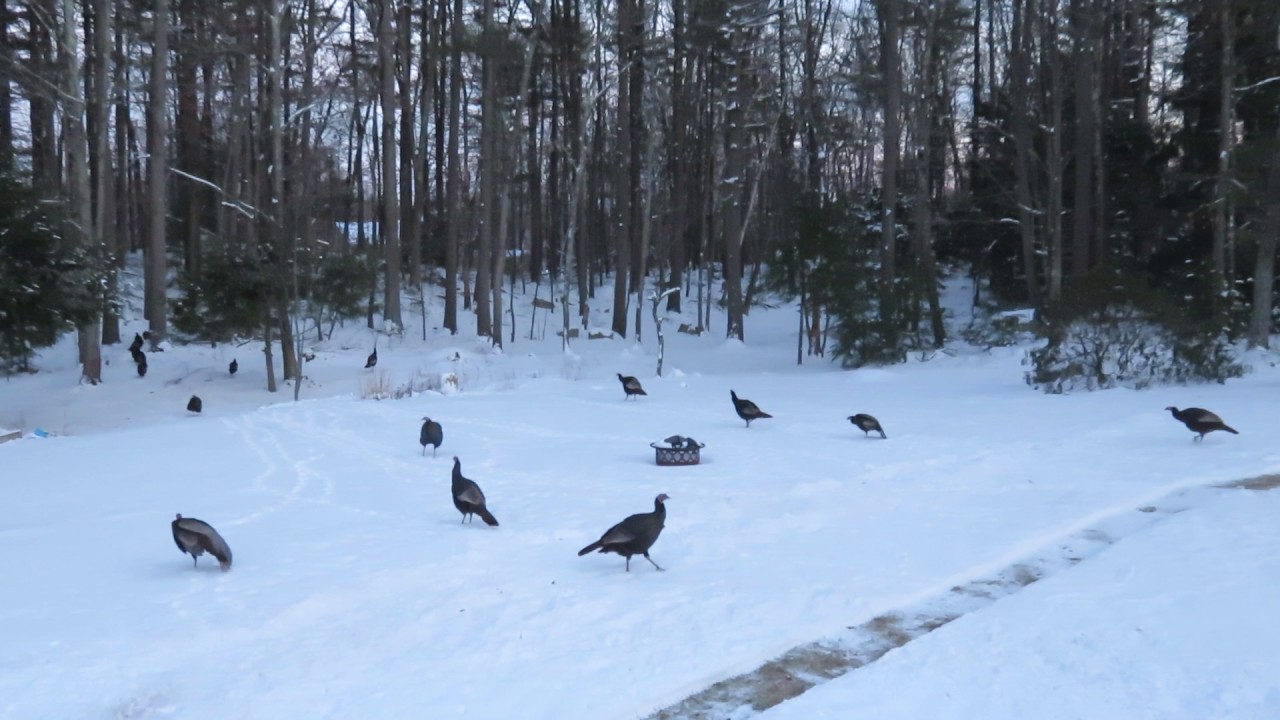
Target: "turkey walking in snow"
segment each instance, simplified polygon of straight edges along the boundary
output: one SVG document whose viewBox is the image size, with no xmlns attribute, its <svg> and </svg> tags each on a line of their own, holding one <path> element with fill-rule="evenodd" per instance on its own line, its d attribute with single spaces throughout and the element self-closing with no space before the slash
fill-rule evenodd
<svg viewBox="0 0 1280 720">
<path fill-rule="evenodd" d="M 859 413 L 846 418 L 855 426 L 864 432 L 864 437 L 868 436 L 870 432 L 878 432 L 881 438 L 887 438 L 886 434 L 879 422 L 875 417 L 867 414 Z"/>
<path fill-rule="evenodd" d="M 190 399 L 187 405 L 187 411 L 199 414 L 202 412 L 202 399 L 194 394 Z"/>
<path fill-rule="evenodd" d="M 452 474 L 452 494 L 455 507 L 462 513 L 464 522 L 478 514 L 488 526 L 498 526 L 498 521 L 487 509 L 485 496 L 479 487 L 474 481 L 463 477 L 459 458 L 455 456 Z"/>
<path fill-rule="evenodd" d="M 647 395 L 638 379 L 633 376 L 625 376 L 618 372 L 617 376 L 623 387 L 625 395 L 623 400 L 628 399 L 634 396 Z"/>
<path fill-rule="evenodd" d="M 1236 430 L 1225 424 L 1219 416 L 1205 409 L 1192 407 L 1180 410 L 1172 405 L 1164 409 L 1171 411 L 1173 417 L 1184 424 L 1188 429 L 1197 434 L 1194 440 L 1201 441 L 1207 433 L 1220 430 L 1235 434 L 1239 434 Z"/>
<path fill-rule="evenodd" d="M 198 563 L 198 557 L 206 552 L 217 559 L 223 571 L 229 570 L 232 563 L 232 553 L 225 541 L 215 529 L 205 522 L 194 518 L 184 518 L 180 513 L 171 524 L 174 541 L 181 552 L 192 554 L 194 568 Z"/>
<path fill-rule="evenodd" d="M 749 400 L 739 398 L 733 390 L 731 390 L 731 398 L 736 412 L 738 416 L 746 421 L 746 426 L 749 427 L 752 420 L 764 418 L 771 418 L 772 416 L 764 412 L 753 402 Z"/>
<path fill-rule="evenodd" d="M 626 557 L 626 571 L 629 571 L 629 562 L 632 555 L 640 554 L 659 570 L 664 570 L 649 556 L 649 550 L 658 538 L 664 527 L 666 512 L 664 502 L 670 497 L 664 493 L 655 498 L 653 512 L 633 514 L 612 527 L 602 535 L 600 539 L 580 550 L 577 555 L 582 556 L 595 551 L 602 553 L 615 553 Z"/>
<path fill-rule="evenodd" d="M 424 417 L 422 426 L 420 432 L 420 443 L 423 448 L 423 454 L 425 457 L 425 449 L 428 444 L 433 445 L 433 457 L 435 457 L 436 451 L 443 441 L 443 433 L 441 424 L 428 417 Z"/>
<path fill-rule="evenodd" d="M 377 349 L 375 347 L 372 353 L 368 356 L 365 367 L 367 369 L 375 367 L 378 361 Z"/>
<path fill-rule="evenodd" d="M 236 359 L 233 359 L 230 363 L 228 368 L 230 376 L 234 376 L 238 370 L 238 363 Z"/>
</svg>

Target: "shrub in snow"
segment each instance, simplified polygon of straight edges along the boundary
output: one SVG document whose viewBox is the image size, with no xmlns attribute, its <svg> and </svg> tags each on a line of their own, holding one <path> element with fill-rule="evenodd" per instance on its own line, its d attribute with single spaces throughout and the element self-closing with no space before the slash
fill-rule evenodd
<svg viewBox="0 0 1280 720">
<path fill-rule="evenodd" d="M 386 372 L 379 371 L 371 375 L 365 376 L 361 381 L 359 398 L 364 399 L 372 399 L 381 400 L 393 397 L 391 380 Z"/>
<path fill-rule="evenodd" d="M 1099 272 L 1065 288 L 1058 311 L 1048 320 L 1046 344 L 1027 353 L 1023 363 L 1030 368 L 1024 376 L 1027 383 L 1048 393 L 1102 389 L 1119 386 L 1140 389 L 1155 384 L 1219 381 L 1242 375 L 1245 368 L 1235 359 L 1225 331 L 1215 324 L 1196 317 L 1193 310 L 1150 288 L 1144 282 Z"/>
</svg>

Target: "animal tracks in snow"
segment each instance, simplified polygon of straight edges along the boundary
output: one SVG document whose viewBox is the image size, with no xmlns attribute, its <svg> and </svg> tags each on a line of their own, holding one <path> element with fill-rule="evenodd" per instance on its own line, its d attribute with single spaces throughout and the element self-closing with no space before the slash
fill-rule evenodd
<svg viewBox="0 0 1280 720">
<path fill-rule="evenodd" d="M 1046 546 L 1039 551 L 996 572 L 964 581 L 896 610 L 880 614 L 837 635 L 799 645 L 751 671 L 719 681 L 649 716 L 647 720 L 747 720 L 820 684 L 871 664 L 893 649 L 901 647 L 961 617 L 988 606 L 1048 576 L 1071 567 L 1098 554 L 1125 537 L 1141 531 L 1173 515 L 1201 505 L 1225 492 L 1239 489 L 1266 491 L 1280 488 L 1280 475 L 1266 475 L 1248 479 L 1173 491 L 1148 504 L 1115 512 Z"/>
</svg>

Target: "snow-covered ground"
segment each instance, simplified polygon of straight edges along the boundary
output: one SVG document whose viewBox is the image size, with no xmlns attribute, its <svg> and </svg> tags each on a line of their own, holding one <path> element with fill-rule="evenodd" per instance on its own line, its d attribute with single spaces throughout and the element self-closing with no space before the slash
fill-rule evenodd
<svg viewBox="0 0 1280 720">
<path fill-rule="evenodd" d="M 0 444 L 0 718 L 56 718 L 629 718 L 693 714 L 686 699 L 803 647 L 827 647 L 852 659 L 870 634 L 903 641 L 822 676 L 841 676 L 769 709 L 745 690 L 721 694 L 716 717 L 1280 718 L 1280 634 L 1270 612 L 1280 570 L 1280 493 L 1217 486 L 1280 471 L 1270 428 L 1280 372 L 1256 356 L 1252 375 L 1225 384 L 1044 396 L 1022 383 L 1021 351 L 956 349 L 896 366 L 844 371 L 821 360 L 795 366 L 795 307 L 752 311 L 746 345 L 711 335 L 682 336 L 667 322 L 666 376 L 654 377 L 656 340 L 578 340 L 564 353 L 552 327 L 530 342 L 530 300 L 517 297 L 517 340 L 499 354 L 474 338 L 429 328 L 425 343 L 411 313 L 405 337 L 378 336 L 379 366 L 362 369 L 375 337 L 357 321 L 314 347 L 300 402 L 265 392 L 260 346 L 175 346 L 150 355 L 148 376 L 137 378 L 125 347 L 109 348 L 106 383 L 78 386 L 70 342 L 40 355 L 40 374 L 0 381 L 0 425 L 51 434 Z M 651 552 L 665 573 L 639 559 L 628 574 L 619 556 L 575 553 L 627 514 L 650 511 L 657 493 L 669 493 L 667 527 Z M 235 551 L 230 573 L 178 553 L 168 525 L 177 512 L 212 523 Z M 484 490 L 501 527 L 461 525 L 448 490 L 452 455 Z M 1162 408 L 1168 405 L 1210 407 L 1240 431 L 1198 442 Z M 649 443 L 679 432 L 707 444 L 697 467 L 657 467 Z M 423 456 L 416 435 L 425 414 L 443 423 L 445 438 L 438 457 Z M 746 428 L 729 403 L 730 388 L 775 416 Z M 857 411 L 879 416 L 890 438 L 867 439 L 844 419 Z M 649 395 L 625 402 L 617 372 L 639 376 Z M 376 385 L 420 390 L 402 399 L 364 399 Z M 895 621 L 931 615 L 917 630 L 892 630 Z M 204 398 L 203 415 L 184 411 L 191 393 Z"/>
</svg>

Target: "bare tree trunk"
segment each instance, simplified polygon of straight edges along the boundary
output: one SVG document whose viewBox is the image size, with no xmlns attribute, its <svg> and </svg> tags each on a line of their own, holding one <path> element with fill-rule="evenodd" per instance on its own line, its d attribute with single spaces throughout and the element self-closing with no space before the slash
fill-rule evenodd
<svg viewBox="0 0 1280 720">
<path fill-rule="evenodd" d="M 617 0 L 618 25 L 616 38 L 618 47 L 617 60 L 617 123 L 613 166 L 615 191 L 614 196 L 614 288 L 612 308 L 612 331 L 620 337 L 627 337 L 628 282 L 630 274 L 635 193 L 632 184 L 632 144 L 637 131 L 632 127 L 637 117 L 631 105 L 635 98 L 630 89 L 633 78 L 630 68 L 636 60 L 632 44 L 632 29 L 637 21 L 634 16 L 638 13 L 635 0 Z"/>
<path fill-rule="evenodd" d="M 1229 220 L 1231 212 L 1230 192 L 1232 183 L 1231 153 L 1233 142 L 1235 110 L 1234 104 L 1235 50 L 1235 13 L 1233 0 L 1220 0 L 1219 9 L 1222 47 L 1218 129 L 1219 133 L 1217 180 L 1214 208 L 1212 258 L 1214 295 L 1225 292 L 1231 281 L 1228 271 Z"/>
<path fill-rule="evenodd" d="M 415 126 L 414 94 L 411 76 L 412 62 L 412 25 L 410 11 L 410 4 L 406 2 L 398 7 L 397 46 L 399 73 L 396 80 L 398 89 L 400 134 L 399 139 L 399 168 L 400 236 L 402 245 L 407 245 L 410 283 L 415 290 L 420 288 L 422 281 L 422 251 L 420 197 L 424 192 L 424 187 L 420 186 L 415 190 L 416 169 L 414 147 L 416 137 Z M 425 84 L 425 78 L 418 79 Z"/>
<path fill-rule="evenodd" d="M 200 167 L 200 121 L 198 107 L 196 75 L 197 63 L 195 56 L 195 27 L 197 11 L 194 0 L 183 0 L 180 4 L 180 13 L 177 24 L 179 30 L 176 44 L 179 49 L 174 62 L 174 77 L 177 95 L 176 130 L 176 164 L 180 172 L 199 177 L 202 173 Z M 201 200 L 204 188 L 185 177 L 180 177 L 175 185 L 175 210 L 181 221 L 181 240 L 185 273 L 192 278 L 201 274 Z"/>
<path fill-rule="evenodd" d="M 900 40 L 900 0 L 875 0 L 876 10 L 880 25 L 880 58 L 884 92 L 883 157 L 881 200 L 883 209 L 881 233 L 880 264 L 879 317 L 888 332 L 897 325 L 895 292 L 896 272 L 895 262 L 897 225 L 896 214 L 900 138 L 901 92 L 902 74 L 899 44 Z"/>
<path fill-rule="evenodd" d="M 51 197 L 62 188 L 62 176 L 57 145 L 58 140 L 54 122 L 55 102 L 49 97 L 48 88 L 37 86 L 27 88 L 29 112 L 31 151 L 31 172 L 33 186 L 45 196 Z M 55 21 L 61 12 L 56 0 L 29 0 L 27 36 L 29 62 L 33 75 L 42 78 L 57 78 L 54 43 Z"/>
<path fill-rule="evenodd" d="M 928 302 L 934 347 L 941 348 L 945 342 L 945 326 L 939 294 L 936 261 L 933 245 L 930 170 L 932 166 L 933 96 L 934 77 L 941 63 L 936 51 L 937 15 L 929 12 L 923 30 L 923 46 L 920 56 L 921 85 L 916 112 L 917 127 L 916 132 L 917 154 L 915 212 L 913 233 L 914 251 L 921 266 L 919 272 L 922 291 Z M 814 318 L 815 331 L 820 319 Z"/>
<path fill-rule="evenodd" d="M 380 78 L 381 127 L 382 229 L 386 267 L 385 271 L 383 319 L 398 331 L 403 327 L 400 304 L 401 274 L 399 212 L 397 192 L 395 118 L 396 107 L 395 90 L 395 33 L 393 28 L 394 0 L 381 0 L 378 5 L 378 35 Z"/>
<path fill-rule="evenodd" d="M 94 227 L 103 248 L 102 267 L 106 274 L 106 289 L 103 310 L 101 343 L 106 344 L 118 343 L 120 339 L 119 319 L 114 309 L 113 301 L 117 292 L 118 280 L 114 257 L 117 252 L 115 232 L 116 190 L 110 143 L 110 128 L 108 106 L 112 97 L 110 79 L 112 36 L 112 5 L 110 0 L 93 0 L 94 27 L 91 40 L 94 50 L 93 93 L 90 109 L 93 132 L 91 153 L 96 159 L 96 174 L 93 185 L 95 214 Z M 4 146 L 0 141 L 0 154 L 5 153 Z M 6 81 L 0 80 L 0 85 L 7 85 Z M 5 92 L 8 88 L 0 88 L 0 92 Z"/>
<path fill-rule="evenodd" d="M 1035 203 L 1031 187 L 1032 176 L 1038 164 L 1034 147 L 1030 122 L 1028 117 L 1030 96 L 1028 88 L 1030 79 L 1029 60 L 1032 21 L 1028 16 L 1032 11 L 1032 0 L 1014 0 L 1013 8 L 1011 64 L 1011 121 L 1017 158 L 1015 185 L 1021 243 L 1021 251 L 1028 302 L 1036 309 L 1042 306 L 1042 295 L 1038 276 Z"/>
<path fill-rule="evenodd" d="M 463 81 L 461 62 L 461 49 L 463 42 L 464 7 L 462 0 L 454 0 L 450 22 L 451 50 L 449 83 L 448 136 L 448 176 L 447 180 L 448 232 L 445 260 L 445 296 L 444 325 L 452 334 L 457 334 L 459 252 L 462 235 L 462 159 L 459 154 L 461 105 L 461 88 Z"/>
<path fill-rule="evenodd" d="M 731 16 L 730 46 L 733 59 L 727 71 L 725 92 L 727 104 L 724 114 L 724 166 L 719 185 L 723 206 L 721 236 L 724 243 L 724 291 L 726 302 L 726 337 L 744 340 L 744 306 L 742 290 L 742 248 L 748 213 L 745 194 L 749 155 L 747 127 L 749 120 L 747 110 L 752 104 L 754 90 L 752 56 L 755 31 L 749 27 L 745 17 Z M 744 16 L 750 12 L 750 5 L 744 4 L 732 8 Z"/>
<path fill-rule="evenodd" d="M 15 41 L 10 35 L 10 27 L 14 19 L 14 14 L 10 11 L 7 0 L 0 0 L 0 173 L 8 173 L 13 169 L 14 151 L 13 100 L 11 84 L 15 59 L 14 50 Z"/>
<path fill-rule="evenodd" d="M 129 60 L 124 51 L 124 33 L 123 23 L 117 23 L 113 33 L 114 63 L 113 84 L 121 96 L 114 103 L 114 152 L 116 160 L 114 187 L 116 199 L 114 225 L 113 269 L 108 276 L 108 296 L 113 297 L 117 294 L 119 272 L 123 269 L 126 254 L 135 247 L 137 222 L 133 212 L 135 208 L 136 184 L 131 182 L 132 167 L 136 160 L 131 160 L 129 149 L 129 137 L 131 125 L 129 120 L 130 90 L 125 80 Z M 114 313 L 113 308 L 106 311 Z"/>
<path fill-rule="evenodd" d="M 1094 16 L 1099 11 L 1090 0 L 1072 0 L 1072 21 L 1074 44 L 1073 73 L 1075 126 L 1073 138 L 1074 166 L 1074 204 L 1072 218 L 1072 275 L 1083 276 L 1096 262 L 1090 255 L 1093 244 L 1092 232 L 1096 227 L 1093 204 L 1095 180 L 1094 175 L 1097 125 L 1095 96 L 1097 92 L 1096 47 L 1097 41 Z"/>
<path fill-rule="evenodd" d="M 67 166 L 67 195 L 71 224 L 68 235 L 77 246 L 86 248 L 96 241 L 91 209 L 92 197 L 88 161 L 89 146 L 85 125 L 85 102 L 82 94 L 84 85 L 80 59 L 78 3 L 74 0 L 62 0 L 62 52 L 64 56 L 63 117 Z M 101 383 L 101 328 L 96 320 L 77 327 L 80 359 L 83 379 L 92 384 Z"/>
<path fill-rule="evenodd" d="M 423 9 L 422 29 L 420 35 L 421 47 L 419 107 L 420 127 L 417 151 L 412 158 L 416 190 L 413 196 L 412 214 L 415 224 L 410 240 L 414 244 L 411 258 L 414 268 L 412 277 L 422 304 L 424 334 L 427 310 L 426 297 L 422 287 L 425 242 L 433 224 L 427 220 L 428 213 L 430 178 L 427 161 L 431 138 L 431 118 L 435 92 L 438 42 L 436 38 L 436 27 L 429 7 Z M 443 156 L 436 156 L 437 167 L 443 165 Z"/>
<path fill-rule="evenodd" d="M 1051 8 L 1044 22 L 1044 43 L 1049 79 L 1048 98 L 1050 106 L 1050 128 L 1047 139 L 1046 167 L 1047 183 L 1047 229 L 1049 241 L 1048 302 L 1055 305 L 1060 301 L 1063 277 L 1064 231 L 1062 215 L 1065 166 L 1062 145 L 1063 111 L 1065 105 L 1062 60 L 1061 54 L 1057 52 L 1055 41 L 1059 28 L 1059 18 L 1056 11 Z"/>
<path fill-rule="evenodd" d="M 486 49 L 482 54 L 482 121 L 480 144 L 480 201 L 476 264 L 475 309 L 478 335 L 493 339 L 493 331 L 490 301 L 491 288 L 496 284 L 500 290 L 501 278 L 493 276 L 494 263 L 493 255 L 497 242 L 497 181 L 500 164 L 498 137 L 502 120 L 497 106 L 498 82 L 498 60 L 492 56 L 492 49 Z M 495 0 L 484 0 L 480 31 L 486 36 L 494 32 L 493 19 Z"/>
<path fill-rule="evenodd" d="M 277 260 L 267 260 L 283 266 L 293 265 L 297 257 L 296 236 L 287 222 L 289 203 L 285 193 L 283 77 L 281 66 L 285 63 L 282 33 L 283 9 L 277 0 L 265 0 L 269 29 L 267 67 L 269 86 L 270 177 L 271 241 Z M 273 289 L 278 298 L 277 319 L 280 325 L 280 343 L 284 378 L 299 383 L 301 376 L 299 363 L 294 348 L 290 318 L 290 288 L 283 286 Z"/>
<path fill-rule="evenodd" d="M 167 333 L 167 285 L 166 238 L 168 154 L 168 125 L 167 120 L 169 0 L 154 0 L 153 7 L 154 29 L 150 93 L 148 104 L 149 231 L 144 278 L 144 307 L 154 349 Z"/>
</svg>

